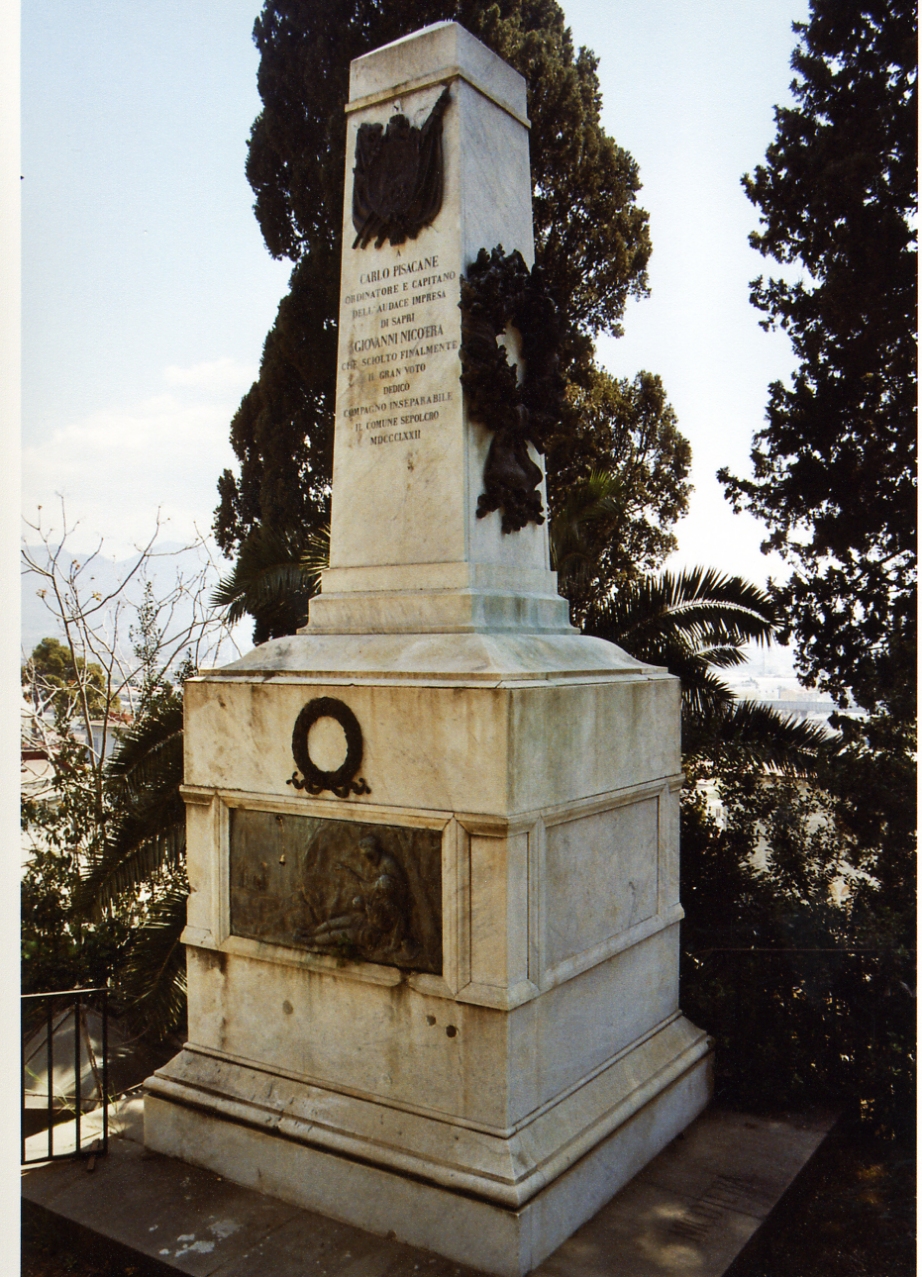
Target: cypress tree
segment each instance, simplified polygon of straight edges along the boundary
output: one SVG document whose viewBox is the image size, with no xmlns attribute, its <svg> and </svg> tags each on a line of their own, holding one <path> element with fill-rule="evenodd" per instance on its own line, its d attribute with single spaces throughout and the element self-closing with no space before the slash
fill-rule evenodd
<svg viewBox="0 0 922 1277">
<path fill-rule="evenodd" d="M 752 481 L 719 472 L 736 509 L 747 508 L 769 525 L 766 549 L 778 550 L 792 562 L 793 573 L 778 598 L 788 630 L 796 639 L 801 674 L 829 690 L 844 704 L 850 693 L 863 708 L 912 717 L 915 656 L 916 410 L 916 17 L 911 0 L 812 0 L 809 22 L 793 26 L 801 39 L 792 57 L 794 108 L 775 109 L 776 135 L 763 164 L 743 180 L 747 195 L 760 212 L 760 229 L 749 238 L 762 255 L 800 268 L 800 277 L 759 278 L 752 283 L 752 303 L 764 314 L 763 327 L 786 331 L 799 364 L 790 383 L 771 385 L 765 426 L 754 438 Z"/>
</svg>

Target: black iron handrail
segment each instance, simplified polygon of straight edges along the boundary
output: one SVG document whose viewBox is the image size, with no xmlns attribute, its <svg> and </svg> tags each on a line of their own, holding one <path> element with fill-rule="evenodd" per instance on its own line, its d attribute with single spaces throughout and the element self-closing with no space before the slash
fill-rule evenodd
<svg viewBox="0 0 922 1277">
<path fill-rule="evenodd" d="M 26 1110 L 26 1065 L 27 1025 L 24 1017 L 21 1036 L 21 1083 L 22 1105 L 21 1164 L 104 1155 L 108 1152 L 108 988 L 101 987 L 21 995 L 24 1010 L 46 1003 L 44 1016 L 47 1081 L 47 1154 L 27 1158 Z M 53 1085 L 55 1014 L 63 1000 L 65 1004 L 64 1018 L 72 1007 L 74 1032 L 74 1086 L 75 1148 L 63 1153 L 54 1152 L 55 1111 Z M 86 1001 L 97 1000 L 101 1014 L 101 1073 L 98 1067 L 87 1031 L 87 1048 L 90 1066 L 95 1077 L 102 1110 L 102 1137 L 86 1148 L 82 1148 L 81 1133 L 82 1099 L 81 1028 Z"/>
<path fill-rule="evenodd" d="M 854 954 L 868 954 L 879 955 L 892 953 L 894 948 L 842 946 L 808 947 L 809 948 L 780 946 L 759 947 L 751 946 L 725 947 L 713 947 L 702 949 L 685 951 L 688 957 L 704 956 L 717 953 L 785 954 L 839 953 Z M 915 949 L 906 951 L 914 953 Z"/>
</svg>

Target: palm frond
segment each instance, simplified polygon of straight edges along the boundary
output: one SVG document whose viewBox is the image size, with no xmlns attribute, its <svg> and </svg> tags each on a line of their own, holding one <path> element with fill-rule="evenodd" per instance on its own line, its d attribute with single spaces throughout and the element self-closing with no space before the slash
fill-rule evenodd
<svg viewBox="0 0 922 1277">
<path fill-rule="evenodd" d="M 300 560 L 302 569 L 315 577 L 315 588 L 319 588 L 320 573 L 329 566 L 331 529 L 328 523 L 317 530 L 309 532 L 304 540 Z"/>
<path fill-rule="evenodd" d="M 743 647 L 747 642 L 770 643 L 773 633 L 774 611 L 772 601 L 765 591 L 742 578 L 699 567 L 675 573 L 666 572 L 626 583 L 616 596 L 591 609 L 584 624 L 584 631 L 618 644 L 636 658 L 666 668 L 682 681 L 683 749 L 687 757 L 706 757 L 713 762 L 721 759 L 800 774 L 814 772 L 820 757 L 836 747 L 837 737 L 826 729 L 781 715 L 760 703 L 741 700 L 714 672 L 745 663 Z"/>
<path fill-rule="evenodd" d="M 180 940 L 186 919 L 187 884 L 180 879 L 171 884 L 165 893 L 150 910 L 146 920 L 136 933 L 119 979 L 116 991 L 129 1023 L 161 1038 L 184 1022 L 186 1006 L 186 976 L 184 948 Z"/>
<path fill-rule="evenodd" d="M 829 729 L 793 717 L 781 715 L 770 706 L 747 700 L 736 700 L 730 705 L 704 707 L 701 713 L 683 717 L 683 749 L 687 756 L 707 755 L 711 760 L 766 767 L 791 774 L 807 776 L 814 772 L 821 758 L 835 752 L 839 745 L 839 737 Z"/>
<path fill-rule="evenodd" d="M 321 571 L 327 565 L 329 552 L 329 527 L 307 535 L 300 531 L 288 534 L 263 525 L 256 525 L 240 547 L 237 560 L 231 573 L 220 581 L 211 598 L 213 605 L 228 608 L 228 620 L 233 623 L 248 614 L 254 618 L 254 642 L 261 643 L 267 639 L 294 633 L 307 622 L 309 602 L 319 589 Z"/>
<path fill-rule="evenodd" d="M 234 624 L 248 614 L 253 615 L 287 604 L 303 595 L 311 597 L 315 590 L 311 590 L 309 577 L 301 568 L 300 563 L 272 565 L 261 569 L 259 573 L 242 580 L 239 565 L 229 577 L 223 578 L 212 594 L 211 600 L 214 605 L 227 605 L 227 621 Z"/>
<path fill-rule="evenodd" d="M 291 602 L 293 598 L 309 598 L 318 591 L 320 573 L 327 564 L 329 553 L 329 529 L 303 537 L 280 532 L 266 525 L 257 525 L 242 544 L 232 572 L 221 580 L 211 595 L 212 605 L 228 607 L 228 619 L 234 623 L 246 614 L 255 615 Z"/>
<path fill-rule="evenodd" d="M 727 645 L 719 645 L 712 647 L 704 647 L 698 652 L 698 656 L 708 665 L 715 668 L 733 668 L 747 663 L 747 656 L 739 647 Z"/>
<path fill-rule="evenodd" d="M 106 769 L 106 797 L 110 813 L 102 846 L 84 867 L 75 896 L 76 909 L 97 921 L 124 896 L 134 897 L 152 877 L 181 864 L 185 853 L 185 809 L 179 790 L 183 777 L 182 697 L 172 688 L 150 700 L 137 722 L 126 732 Z"/>
<path fill-rule="evenodd" d="M 774 616 L 773 602 L 764 590 L 738 577 L 699 567 L 679 572 L 645 576 L 625 584 L 614 597 L 590 609 L 584 624 L 584 631 L 618 644 L 640 659 L 651 659 L 648 653 L 664 635 L 682 640 L 692 647 L 717 646 L 736 646 L 747 642 L 768 643 L 771 639 Z"/>
<path fill-rule="evenodd" d="M 142 716 L 121 735 L 118 746 L 107 766 L 108 778 L 123 781 L 130 790 L 143 787 L 143 775 L 152 757 L 161 757 L 180 742 L 183 725 L 183 709 L 181 695 L 171 691 L 166 697 L 158 698 L 146 709 Z"/>
<path fill-rule="evenodd" d="M 133 895 L 164 869 L 181 866 L 185 853 L 185 815 L 182 800 L 177 792 L 166 803 L 137 812 L 129 812 L 111 833 L 98 857 L 89 864 L 82 875 L 75 896 L 75 906 L 81 912 L 97 920 L 124 895 Z"/>
<path fill-rule="evenodd" d="M 141 801 L 145 795 L 165 792 L 171 787 L 181 784 L 183 772 L 183 734 L 180 728 L 165 739 L 151 745 L 144 754 L 139 754 L 130 766 L 120 768 L 112 767 L 108 777 L 108 790 L 112 800 L 117 796 L 122 801 Z"/>
<path fill-rule="evenodd" d="M 587 566 L 594 561 L 594 554 L 587 535 L 588 526 L 608 521 L 614 523 L 624 516 L 624 484 L 621 477 L 609 471 L 594 469 L 586 480 L 576 484 L 569 490 L 563 503 L 553 514 L 549 526 L 549 537 L 552 568 L 562 574 Z"/>
<path fill-rule="evenodd" d="M 737 700 L 735 693 L 703 663 L 691 658 L 685 662 L 673 662 L 669 664 L 670 672 L 675 672 L 680 677 L 682 686 L 682 712 L 683 722 L 721 713 Z"/>
</svg>

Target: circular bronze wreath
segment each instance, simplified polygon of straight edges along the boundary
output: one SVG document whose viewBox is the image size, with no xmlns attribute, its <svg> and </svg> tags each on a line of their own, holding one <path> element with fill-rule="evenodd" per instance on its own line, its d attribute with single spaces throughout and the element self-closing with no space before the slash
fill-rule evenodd
<svg viewBox="0 0 922 1277">
<path fill-rule="evenodd" d="M 362 763 L 363 749 L 363 738 L 360 725 L 353 711 L 343 702 L 335 698 L 321 697 L 307 703 L 297 717 L 292 736 L 292 754 L 302 776 L 295 772 L 287 783 L 299 790 L 305 790 L 313 796 L 327 790 L 342 798 L 348 797 L 350 793 L 365 794 L 372 792 L 364 778 L 354 779 Z M 311 759 L 308 744 L 309 730 L 320 718 L 333 718 L 343 728 L 347 746 L 346 758 L 338 769 L 329 771 L 318 768 Z"/>
</svg>

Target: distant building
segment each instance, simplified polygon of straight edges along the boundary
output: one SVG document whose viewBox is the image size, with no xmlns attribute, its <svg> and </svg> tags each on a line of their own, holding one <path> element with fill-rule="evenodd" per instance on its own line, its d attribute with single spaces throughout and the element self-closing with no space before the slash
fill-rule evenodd
<svg viewBox="0 0 922 1277">
<path fill-rule="evenodd" d="M 770 707 L 782 715 L 801 719 L 825 726 L 833 713 L 839 713 L 851 717 L 864 717 L 863 712 L 856 707 L 841 710 L 827 693 L 803 687 L 796 676 L 774 675 L 752 675 L 734 680 L 730 678 L 725 680 L 740 699 L 754 701 Z"/>
<path fill-rule="evenodd" d="M 24 694 L 21 706 L 21 796 L 23 800 L 44 802 L 54 804 L 59 800 L 55 787 L 55 754 L 65 746 L 66 739 L 54 725 L 53 718 L 39 714 L 29 698 Z M 90 721 L 91 738 L 94 755 L 98 758 L 103 750 L 103 737 L 105 732 L 105 757 L 110 758 L 126 726 L 133 720 L 128 713 L 110 715 L 108 720 L 96 719 Z M 21 837 L 21 862 L 23 867 L 28 864 L 41 840 L 34 829 L 24 828 Z M 77 719 L 70 724 L 71 739 L 85 745 L 88 739 L 85 725 Z"/>
<path fill-rule="evenodd" d="M 101 719 L 91 719 L 90 724 L 93 754 L 99 758 L 103 750 L 103 741 L 105 735 L 105 759 L 109 758 L 118 744 L 121 734 L 131 721 L 131 716 L 127 714 L 110 714 L 108 721 Z M 88 740 L 85 724 L 76 720 L 71 728 L 74 738 L 84 743 Z"/>
</svg>

